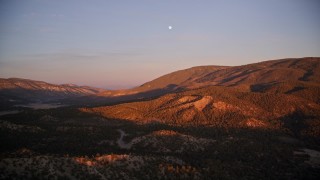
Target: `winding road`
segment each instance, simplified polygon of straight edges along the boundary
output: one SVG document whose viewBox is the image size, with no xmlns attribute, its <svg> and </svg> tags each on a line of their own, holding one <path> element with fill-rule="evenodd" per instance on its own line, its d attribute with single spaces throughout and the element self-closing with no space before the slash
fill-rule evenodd
<svg viewBox="0 0 320 180">
<path fill-rule="evenodd" d="M 120 133 L 120 136 L 118 140 L 117 141 L 118 146 L 123 149 L 130 149 L 132 145 L 132 140 L 130 143 L 126 143 L 123 141 L 123 137 L 128 135 L 122 130 L 120 129 L 116 130 Z"/>
</svg>

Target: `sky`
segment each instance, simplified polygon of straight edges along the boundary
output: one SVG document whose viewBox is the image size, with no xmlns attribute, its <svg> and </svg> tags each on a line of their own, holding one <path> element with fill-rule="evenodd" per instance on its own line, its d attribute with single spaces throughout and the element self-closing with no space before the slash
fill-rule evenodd
<svg viewBox="0 0 320 180">
<path fill-rule="evenodd" d="M 320 56 L 320 0 L 184 0 L 15 0 L 0 0 L 0 77 L 5 78 L 15 77 L 45 81 L 56 84 L 69 83 L 92 86 L 110 89 L 128 88 L 140 85 L 170 72 L 195 66 L 206 65 L 223 65 L 232 66 L 282 58 Z"/>
</svg>

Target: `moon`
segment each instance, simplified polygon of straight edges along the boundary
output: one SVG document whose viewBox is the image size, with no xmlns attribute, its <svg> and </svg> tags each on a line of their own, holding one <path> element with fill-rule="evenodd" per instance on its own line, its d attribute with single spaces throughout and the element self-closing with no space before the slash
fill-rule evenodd
<svg viewBox="0 0 320 180">
<path fill-rule="evenodd" d="M 170 31 L 173 27 L 172 26 L 168 26 L 168 28 Z"/>
</svg>

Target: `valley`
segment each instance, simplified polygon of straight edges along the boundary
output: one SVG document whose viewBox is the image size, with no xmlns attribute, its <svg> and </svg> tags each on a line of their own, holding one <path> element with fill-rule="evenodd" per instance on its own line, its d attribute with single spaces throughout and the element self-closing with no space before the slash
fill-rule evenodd
<svg viewBox="0 0 320 180">
<path fill-rule="evenodd" d="M 38 81 L 15 79 L 1 79 L 0 90 L 1 105 L 0 124 L 0 179 L 36 179 L 40 176 L 44 179 L 208 179 L 262 179 L 316 179 L 320 177 L 320 68 L 320 57 L 273 60 L 240 66 L 202 66 L 173 72 L 134 88 L 125 90 L 108 90 L 70 85 L 54 85 Z"/>
</svg>

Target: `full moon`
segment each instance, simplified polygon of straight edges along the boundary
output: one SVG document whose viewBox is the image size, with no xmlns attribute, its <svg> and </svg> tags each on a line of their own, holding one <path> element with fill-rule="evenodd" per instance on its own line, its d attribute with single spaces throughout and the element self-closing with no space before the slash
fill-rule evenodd
<svg viewBox="0 0 320 180">
<path fill-rule="evenodd" d="M 168 26 L 168 28 L 170 31 L 173 27 L 172 26 Z"/>
</svg>

